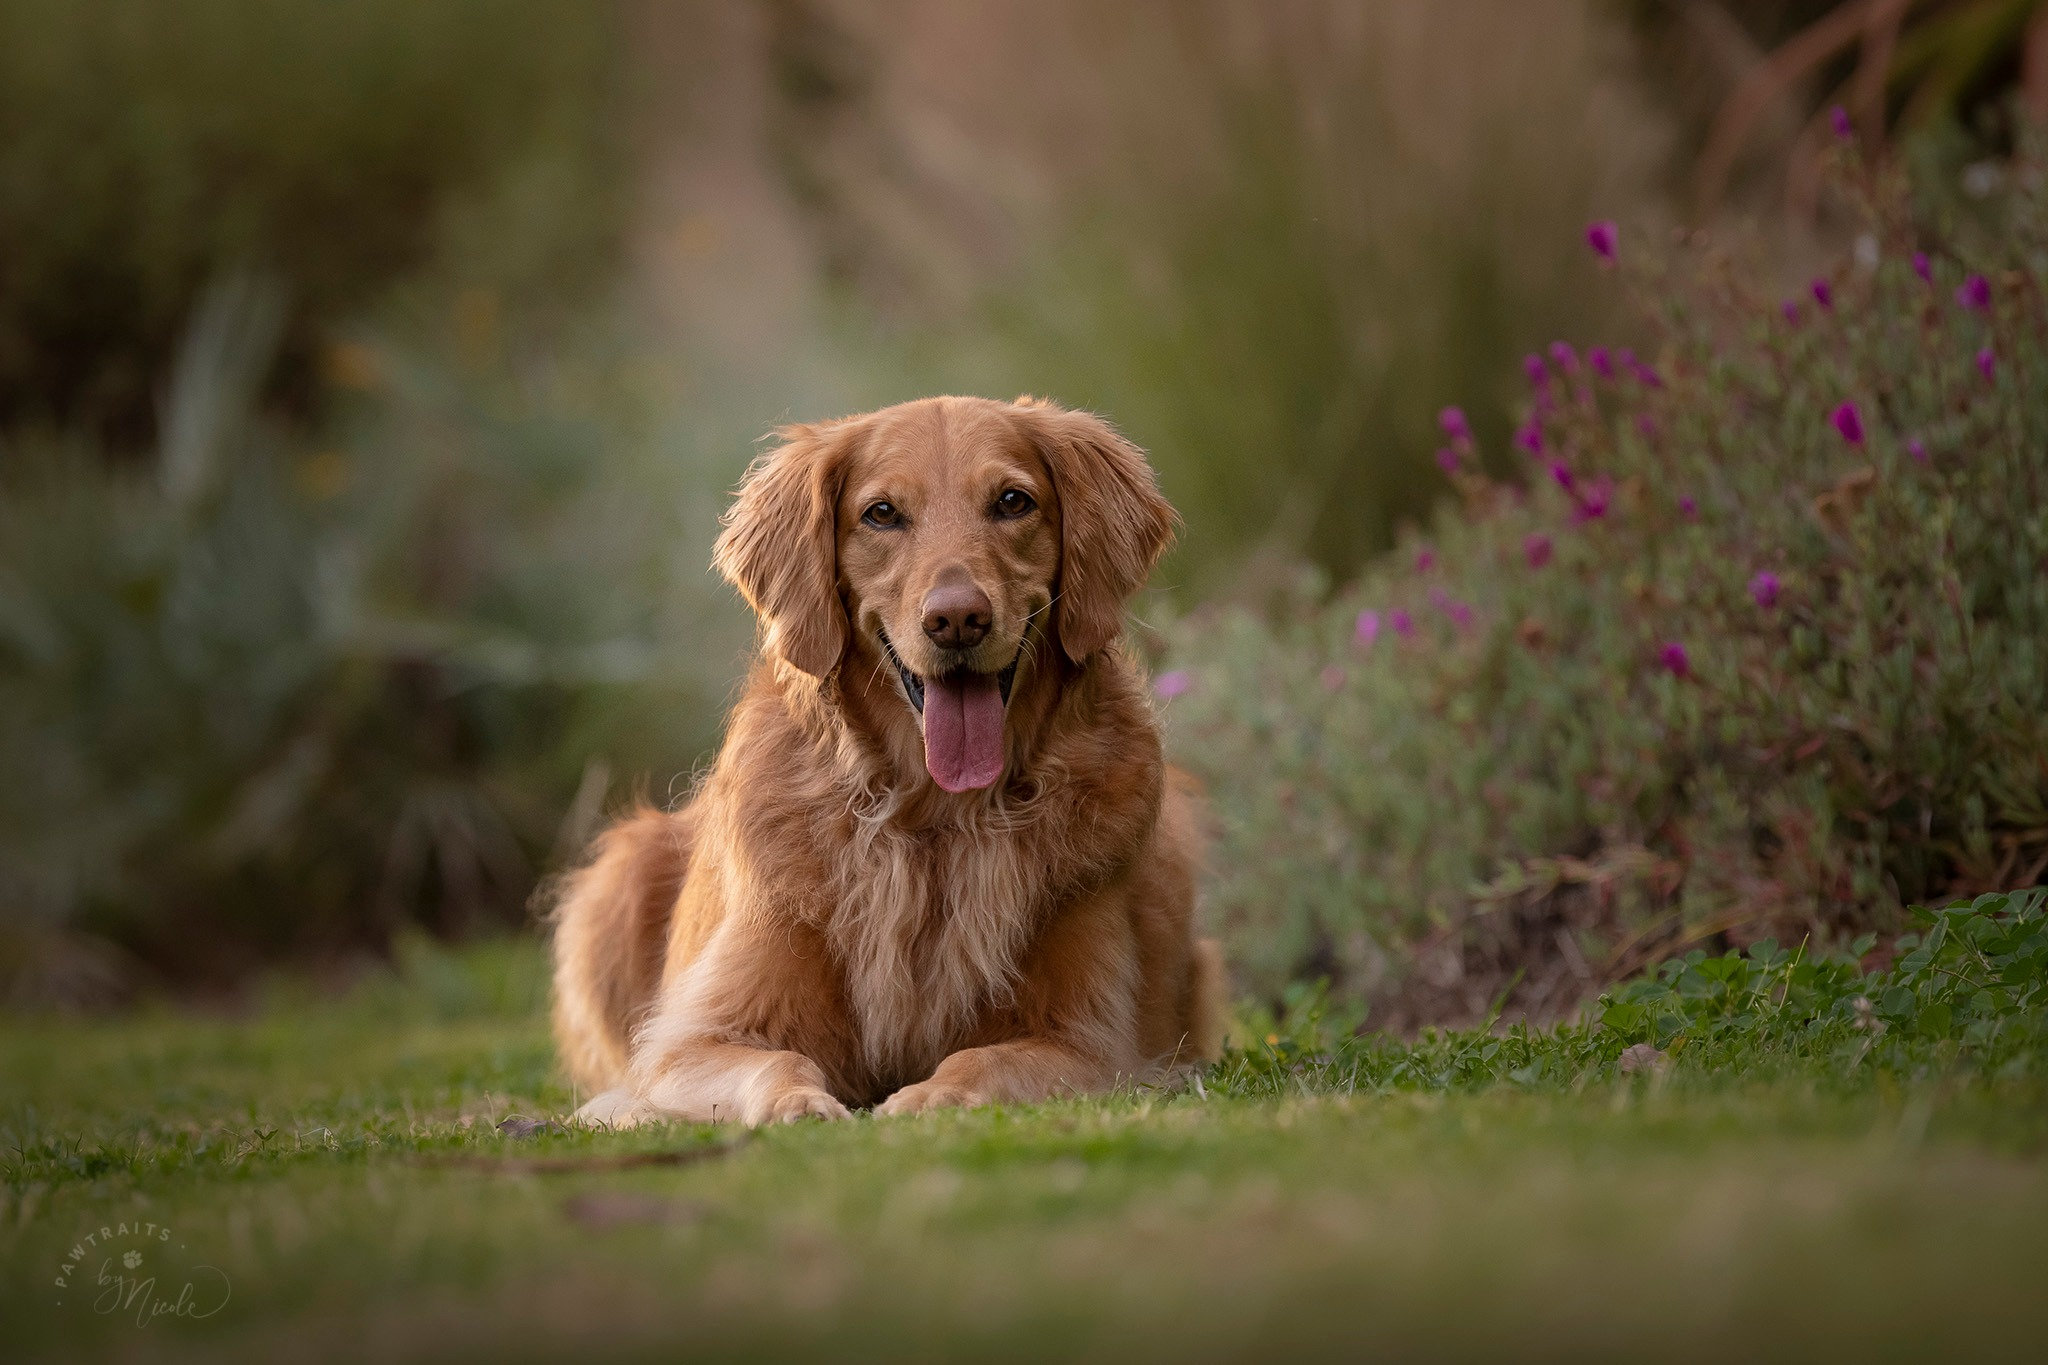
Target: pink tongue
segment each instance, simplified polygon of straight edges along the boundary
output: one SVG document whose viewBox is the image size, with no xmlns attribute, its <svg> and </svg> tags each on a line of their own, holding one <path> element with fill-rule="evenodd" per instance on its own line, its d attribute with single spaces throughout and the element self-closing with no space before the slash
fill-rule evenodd
<svg viewBox="0 0 2048 1365">
<path fill-rule="evenodd" d="M 969 673 L 943 679 L 927 678 L 922 723 L 927 770 L 942 789 L 956 793 L 985 787 L 999 779 L 1003 766 L 1003 703 L 995 676 Z"/>
</svg>

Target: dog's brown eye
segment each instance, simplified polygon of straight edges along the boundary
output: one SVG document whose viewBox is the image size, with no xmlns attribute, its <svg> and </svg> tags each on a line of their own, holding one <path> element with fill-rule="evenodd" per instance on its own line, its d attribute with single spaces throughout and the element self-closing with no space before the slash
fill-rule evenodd
<svg viewBox="0 0 2048 1365">
<path fill-rule="evenodd" d="M 1009 489 L 1000 495 L 995 504 L 995 510 L 1001 516 L 1008 518 L 1020 517 L 1034 509 L 1036 504 L 1028 494 L 1018 489 Z"/>
<path fill-rule="evenodd" d="M 899 527 L 902 523 L 902 516 L 900 511 L 894 504 L 887 501 L 877 501 L 869 506 L 862 514 L 862 521 L 873 527 L 887 529 Z"/>
</svg>

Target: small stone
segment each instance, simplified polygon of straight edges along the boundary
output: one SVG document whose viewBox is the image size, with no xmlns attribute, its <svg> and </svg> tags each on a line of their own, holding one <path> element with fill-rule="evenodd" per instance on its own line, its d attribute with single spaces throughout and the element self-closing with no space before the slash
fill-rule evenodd
<svg viewBox="0 0 2048 1365">
<path fill-rule="evenodd" d="M 560 1125 L 548 1119 L 536 1119 L 518 1115 L 512 1115 L 496 1124 L 497 1131 L 511 1138 L 524 1139 L 565 1130 Z"/>
<path fill-rule="evenodd" d="M 1661 1071 L 1670 1064 L 1667 1054 L 1648 1043 L 1638 1043 L 1627 1048 L 1619 1058 L 1620 1070 L 1625 1074 Z"/>
</svg>

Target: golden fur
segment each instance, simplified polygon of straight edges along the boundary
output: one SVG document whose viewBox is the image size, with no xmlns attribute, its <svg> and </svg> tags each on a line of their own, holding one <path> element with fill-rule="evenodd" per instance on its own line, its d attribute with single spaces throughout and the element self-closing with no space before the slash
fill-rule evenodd
<svg viewBox="0 0 2048 1365">
<path fill-rule="evenodd" d="M 883 1114 L 1091 1092 L 1218 1053 L 1222 965 L 1213 942 L 1193 937 L 1196 828 L 1191 795 L 1166 767 L 1142 678 L 1120 651 L 1121 610 L 1166 547 L 1174 520 L 1141 453 L 1095 417 L 1040 402 L 941 397 L 835 422 L 789 428 L 742 482 L 715 560 L 763 620 L 763 641 L 714 769 L 684 809 L 636 811 L 602 835 L 591 861 L 567 880 L 555 912 L 555 1030 L 564 1068 L 590 1098 L 579 1118 L 618 1125 L 663 1116 L 760 1124 L 877 1105 Z M 978 790 L 945 791 L 928 771 L 910 678 L 990 676 L 1015 669 L 1002 722 L 1002 776 Z M 954 648 L 932 630 L 935 594 L 971 590 L 985 595 L 987 638 Z M 1015 517 L 1003 512 L 1012 489 L 1036 505 Z"/>
</svg>

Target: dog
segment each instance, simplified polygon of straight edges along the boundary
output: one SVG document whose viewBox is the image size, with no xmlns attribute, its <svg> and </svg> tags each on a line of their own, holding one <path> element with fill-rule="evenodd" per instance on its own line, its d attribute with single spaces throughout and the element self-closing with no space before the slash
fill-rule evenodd
<svg viewBox="0 0 2048 1365">
<path fill-rule="evenodd" d="M 1194 933 L 1199 820 L 1188 780 L 1167 768 L 1143 676 L 1121 646 L 1123 604 L 1147 579 L 1178 523 L 1142 452 L 1098 417 L 1042 401 L 938 397 L 822 424 L 790 426 L 742 478 L 713 562 L 759 616 L 762 637 L 714 767 L 680 810 L 638 809 L 599 836 L 592 859 L 565 880 L 553 912 L 554 1030 L 585 1123 L 623 1127 L 650 1120 L 772 1122 L 841 1118 L 870 1105 L 884 1115 L 1097 1093 L 1219 1055 L 1223 969 L 1217 944 Z"/>
</svg>

